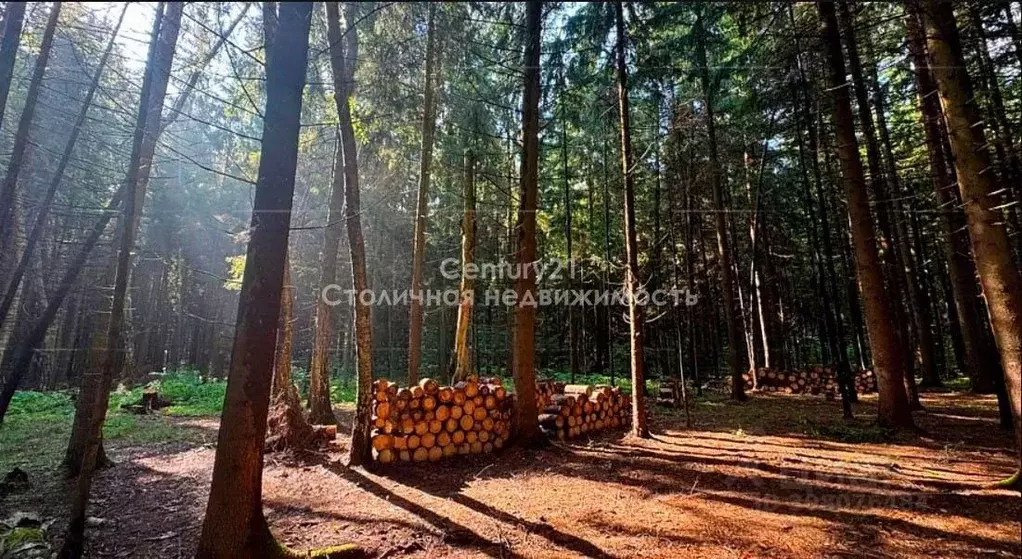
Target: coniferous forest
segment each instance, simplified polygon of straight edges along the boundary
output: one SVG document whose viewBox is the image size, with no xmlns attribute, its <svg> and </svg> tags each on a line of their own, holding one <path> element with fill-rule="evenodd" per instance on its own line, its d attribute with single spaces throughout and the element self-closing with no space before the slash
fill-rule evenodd
<svg viewBox="0 0 1022 559">
<path fill-rule="evenodd" d="M 0 557 L 976 557 L 1021 555 L 1022 409 L 1022 2 L 1003 0 L 816 1 L 806 2 L 0 2 Z"/>
</svg>

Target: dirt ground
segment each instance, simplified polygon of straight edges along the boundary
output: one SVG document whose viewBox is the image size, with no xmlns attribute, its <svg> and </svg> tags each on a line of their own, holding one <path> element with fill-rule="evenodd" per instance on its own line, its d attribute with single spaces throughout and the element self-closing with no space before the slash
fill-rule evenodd
<svg viewBox="0 0 1022 559">
<path fill-rule="evenodd" d="M 267 458 L 264 483 L 264 505 L 274 533 L 288 545 L 300 549 L 350 542 L 361 544 L 374 557 L 966 557 L 1021 557 L 1019 494 L 983 486 L 1012 474 L 1015 463 L 1010 438 L 996 427 L 996 404 L 993 398 L 959 394 L 927 394 L 917 419 L 923 435 L 902 435 L 887 443 L 842 443 L 839 404 L 813 397 L 759 395 L 743 405 L 711 400 L 694 406 L 695 428 L 684 429 L 683 415 L 657 411 L 653 440 L 635 440 L 615 433 L 534 451 L 516 449 L 441 465 L 400 465 L 372 473 L 343 467 L 340 452 L 325 453 L 298 464 Z M 117 466 L 103 471 L 95 483 L 93 516 L 102 520 L 90 532 L 90 557 L 191 557 L 205 507 L 214 454 L 215 419 L 158 419 L 185 423 L 202 433 L 207 444 L 173 444 L 109 448 Z M 31 494 L 11 496 L 0 505 L 59 517 L 64 514 L 64 483 L 38 481 Z M 861 426 L 869 424 L 876 400 L 866 397 L 857 409 Z M 338 410 L 345 422 L 351 414 Z"/>
</svg>

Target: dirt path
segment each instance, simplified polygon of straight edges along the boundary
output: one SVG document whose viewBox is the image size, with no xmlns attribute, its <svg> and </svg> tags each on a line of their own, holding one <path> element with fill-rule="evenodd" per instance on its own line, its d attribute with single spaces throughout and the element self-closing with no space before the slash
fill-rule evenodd
<svg viewBox="0 0 1022 559">
<path fill-rule="evenodd" d="M 1014 461 L 1009 438 L 996 428 L 996 402 L 987 397 L 930 394 L 923 401 L 929 411 L 917 417 L 928 434 L 884 443 L 849 443 L 804 436 L 807 429 L 840 424 L 838 405 L 811 398 L 758 395 L 748 404 L 705 403 L 696 407 L 697 428 L 687 431 L 676 415 L 658 415 L 655 440 L 641 441 L 615 436 L 554 446 L 542 451 L 511 450 L 464 464 L 396 467 L 381 473 L 349 470 L 339 463 L 340 452 L 324 454 L 314 463 L 300 466 L 269 460 L 264 475 L 264 503 L 274 532 L 291 547 L 304 548 L 354 541 L 379 557 L 978 557 L 1022 555 L 1019 528 L 1022 501 L 1016 492 L 983 489 L 983 484 L 1012 474 Z M 215 420 L 189 420 L 189 426 L 208 434 L 209 444 L 113 448 L 117 467 L 104 471 L 97 481 L 94 516 L 104 520 L 91 534 L 91 557 L 189 557 L 193 551 L 205 505 L 214 454 Z M 60 489 L 56 486 L 32 499 L 46 513 L 61 514 Z M 873 401 L 867 397 L 857 410 L 866 423 Z"/>
</svg>

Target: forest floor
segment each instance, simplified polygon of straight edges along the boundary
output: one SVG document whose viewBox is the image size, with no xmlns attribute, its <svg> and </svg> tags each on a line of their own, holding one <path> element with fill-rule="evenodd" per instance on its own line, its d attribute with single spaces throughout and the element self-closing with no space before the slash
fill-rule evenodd
<svg viewBox="0 0 1022 559">
<path fill-rule="evenodd" d="M 984 488 L 991 482 L 1010 476 L 1016 464 L 1010 438 L 996 427 L 996 400 L 962 393 L 931 393 L 924 396 L 926 411 L 916 414 L 922 433 L 889 437 L 873 426 L 875 397 L 865 397 L 857 407 L 858 421 L 850 426 L 840 421 L 840 404 L 813 397 L 757 394 L 745 404 L 734 404 L 714 396 L 693 403 L 694 428 L 686 430 L 681 412 L 660 409 L 655 415 L 653 440 L 636 440 L 618 433 L 553 445 L 540 451 L 514 449 L 438 465 L 395 465 L 375 473 L 342 466 L 343 447 L 299 462 L 268 456 L 264 476 L 264 504 L 272 529 L 281 540 L 298 550 L 354 541 L 375 557 L 955 557 L 1022 556 L 1019 527 L 1022 505 L 1018 493 Z M 187 557 L 193 554 L 207 497 L 215 450 L 216 418 L 138 417 L 135 429 L 152 437 L 108 437 L 108 452 L 117 465 L 99 473 L 95 486 L 88 553 L 93 557 Z M 0 510 L 30 512 L 53 522 L 48 532 L 57 536 L 64 524 L 66 485 L 49 465 L 59 461 L 59 445 L 45 444 L 55 433 L 40 428 L 31 440 L 20 441 L 37 450 L 26 465 L 33 487 L 0 500 Z M 350 409 L 337 409 L 344 428 L 350 426 Z M 0 451 L 0 466 L 11 467 Z"/>
</svg>

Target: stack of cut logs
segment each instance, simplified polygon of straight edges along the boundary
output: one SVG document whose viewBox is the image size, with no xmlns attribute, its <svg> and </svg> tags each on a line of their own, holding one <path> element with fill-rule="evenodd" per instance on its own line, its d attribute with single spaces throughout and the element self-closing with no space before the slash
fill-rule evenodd
<svg viewBox="0 0 1022 559">
<path fill-rule="evenodd" d="M 510 437 L 514 400 L 497 378 L 470 378 L 453 386 L 441 386 L 433 379 L 424 379 L 416 386 L 400 389 L 397 384 L 386 380 L 378 380 L 373 383 L 374 399 L 373 431 L 371 437 L 374 459 L 381 463 L 437 461 L 457 455 L 488 453 L 504 447 Z"/>
<path fill-rule="evenodd" d="M 607 386 L 575 385 L 540 380 L 537 384 L 537 407 L 540 413 L 539 418 L 540 428 L 548 437 L 562 440 L 617 427 L 628 424 L 631 418 L 631 406 L 629 398 L 618 389 Z"/>
<path fill-rule="evenodd" d="M 838 395 L 837 372 L 834 366 L 814 366 L 800 371 L 779 371 L 772 369 L 762 368 L 756 369 L 756 387 L 760 390 L 766 392 L 777 392 L 791 394 L 813 394 Z M 875 374 L 870 370 L 856 372 L 854 376 L 855 389 L 859 394 L 872 393 L 877 390 Z M 750 373 L 746 373 L 742 376 L 747 390 L 751 390 L 753 386 L 752 378 Z"/>
</svg>

